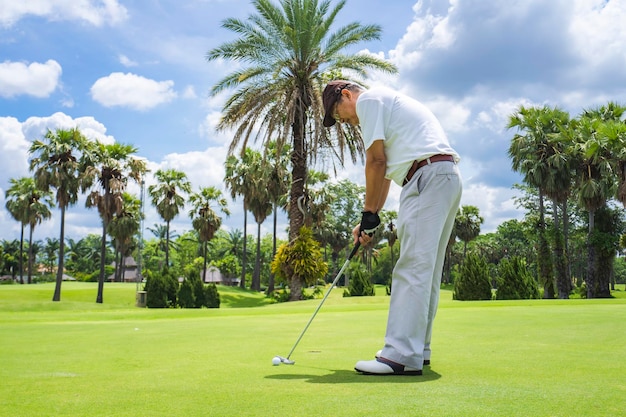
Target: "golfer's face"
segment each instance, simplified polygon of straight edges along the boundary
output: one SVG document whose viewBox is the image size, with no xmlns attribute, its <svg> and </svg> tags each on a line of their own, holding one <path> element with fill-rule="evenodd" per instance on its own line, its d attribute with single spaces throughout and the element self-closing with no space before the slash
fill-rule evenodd
<svg viewBox="0 0 626 417">
<path fill-rule="evenodd" d="M 333 116 L 338 123 L 346 123 L 357 126 L 360 123 L 356 114 L 356 110 L 355 106 L 356 102 L 352 95 L 343 95 L 341 100 L 339 100 L 335 106 L 335 109 L 333 113 Z"/>
</svg>

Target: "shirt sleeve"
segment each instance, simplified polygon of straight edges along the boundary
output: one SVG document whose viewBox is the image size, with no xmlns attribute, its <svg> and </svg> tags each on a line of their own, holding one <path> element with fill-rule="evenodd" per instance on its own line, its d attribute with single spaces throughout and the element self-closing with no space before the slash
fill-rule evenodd
<svg viewBox="0 0 626 417">
<path fill-rule="evenodd" d="M 383 101 L 378 98 L 374 97 L 361 96 L 358 101 L 356 108 L 365 148 L 368 149 L 375 140 L 386 140 L 385 130 L 384 115 L 385 110 Z"/>
</svg>

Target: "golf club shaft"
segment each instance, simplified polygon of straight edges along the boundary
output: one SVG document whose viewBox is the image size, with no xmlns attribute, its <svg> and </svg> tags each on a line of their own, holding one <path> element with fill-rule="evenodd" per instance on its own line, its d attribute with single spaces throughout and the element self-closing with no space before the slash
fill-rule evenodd
<svg viewBox="0 0 626 417">
<path fill-rule="evenodd" d="M 334 279 L 330 287 L 327 291 L 320 303 L 316 309 L 295 343 L 288 355 L 286 359 L 289 360 L 289 359 L 313 320 L 334 287 L 347 268 L 351 260 L 358 250 L 360 243 L 358 240 L 357 242 L 340 270 Z"/>
</svg>

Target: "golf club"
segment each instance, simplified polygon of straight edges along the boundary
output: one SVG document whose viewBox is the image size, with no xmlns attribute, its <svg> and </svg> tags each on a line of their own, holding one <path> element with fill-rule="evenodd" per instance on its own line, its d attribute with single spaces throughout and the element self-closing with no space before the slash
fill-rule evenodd
<svg viewBox="0 0 626 417">
<path fill-rule="evenodd" d="M 274 357 L 274 360 L 278 359 L 281 363 L 291 365 L 295 364 L 295 361 L 289 359 L 313 320 L 332 290 L 339 280 L 348 266 L 351 260 L 357 252 L 360 245 L 359 240 L 357 242 L 340 270 L 334 279 L 330 287 L 327 291 L 320 303 L 314 312 L 312 316 L 306 325 L 289 353 L 286 358 L 278 355 Z"/>
</svg>

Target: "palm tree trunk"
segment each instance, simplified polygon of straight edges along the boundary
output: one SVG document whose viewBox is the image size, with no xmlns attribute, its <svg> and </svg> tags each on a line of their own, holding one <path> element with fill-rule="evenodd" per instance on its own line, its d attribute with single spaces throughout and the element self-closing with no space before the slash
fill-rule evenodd
<svg viewBox="0 0 626 417">
<path fill-rule="evenodd" d="M 169 253 L 170 233 L 170 222 L 169 219 L 166 223 L 166 252 L 165 263 L 165 267 L 169 269 Z"/>
<path fill-rule="evenodd" d="M 292 181 L 290 193 L 289 216 L 289 241 L 293 242 L 295 238 L 299 235 L 301 229 L 304 224 L 304 212 L 300 210 L 298 202 L 304 195 L 305 186 L 307 174 L 307 153 L 305 147 L 305 136 L 304 127 L 306 122 L 305 117 L 304 108 L 299 108 L 295 113 L 293 128 L 293 146 L 291 155 L 292 171 Z M 290 284 L 291 288 L 289 300 L 292 301 L 302 299 L 302 285 L 303 281 L 300 276 L 295 275 L 290 278 Z M 300 102 L 300 106 L 305 106 Z"/>
<path fill-rule="evenodd" d="M 28 267 L 27 283 L 30 284 L 32 283 L 32 270 L 33 264 L 32 243 L 34 227 L 31 223 L 29 233 L 29 243 L 28 258 L 28 262 L 27 269 Z"/>
<path fill-rule="evenodd" d="M 103 220 L 103 225 L 101 241 L 100 256 L 100 263 L 97 294 L 96 303 L 103 303 L 103 290 L 105 275 L 105 266 L 106 244 L 106 225 Z"/>
<path fill-rule="evenodd" d="M 276 255 L 277 245 L 277 205 L 275 202 L 274 206 L 273 221 L 273 242 L 272 261 Z M 271 294 L 275 291 L 274 275 L 270 270 L 270 274 L 268 282 L 268 289 L 266 293 Z"/>
<path fill-rule="evenodd" d="M 61 222 L 60 231 L 59 254 L 58 269 L 57 273 L 55 289 L 52 301 L 60 301 L 61 297 L 61 288 L 63 276 L 64 264 L 64 252 L 65 246 L 64 239 L 65 217 L 65 206 L 61 206 Z"/>
<path fill-rule="evenodd" d="M 569 232 L 569 225 L 568 202 L 566 198 L 563 204 L 562 212 L 563 220 L 563 228 L 564 248 L 566 260 L 567 270 L 566 268 L 568 287 L 568 293 L 570 293 L 573 289 L 571 265 L 570 257 Z"/>
<path fill-rule="evenodd" d="M 247 254 L 247 207 L 244 201 L 244 221 L 243 242 L 242 265 L 242 273 L 240 283 L 240 288 L 246 289 L 246 276 Z"/>
<path fill-rule="evenodd" d="M 24 223 L 22 223 L 21 226 L 20 248 L 19 265 L 20 284 L 24 284 L 23 273 L 23 251 L 24 231 Z"/>
<path fill-rule="evenodd" d="M 251 287 L 251 289 L 256 291 L 260 291 L 260 259 L 261 253 L 260 249 L 261 237 L 261 223 L 257 223 L 257 237 L 256 254 L 255 265 Z"/>
<path fill-rule="evenodd" d="M 592 236 L 595 226 L 595 210 L 589 210 L 589 222 L 588 237 L 587 241 L 588 249 L 587 276 L 586 275 L 587 294 L 587 298 L 596 298 L 596 266 L 595 268 L 596 260 L 595 246 L 592 243 Z"/>
<path fill-rule="evenodd" d="M 558 299 L 569 299 L 569 288 L 567 270 L 567 260 L 564 248 L 564 244 L 563 231 L 561 227 L 557 201 L 553 201 L 554 213 L 554 225 L 555 229 L 554 238 L 554 250 L 553 250 L 555 266 L 558 295 Z"/>
<path fill-rule="evenodd" d="M 208 241 L 205 240 L 203 243 L 203 273 L 202 280 L 203 284 L 206 283 L 207 262 L 207 253 Z"/>
<path fill-rule="evenodd" d="M 555 293 L 554 288 L 552 267 L 552 263 L 549 245 L 546 235 L 545 214 L 544 199 L 542 190 L 540 188 L 539 193 L 539 243 L 537 263 L 539 268 L 540 282 L 543 282 L 544 290 L 543 298 L 548 299 L 554 298 Z"/>
</svg>

